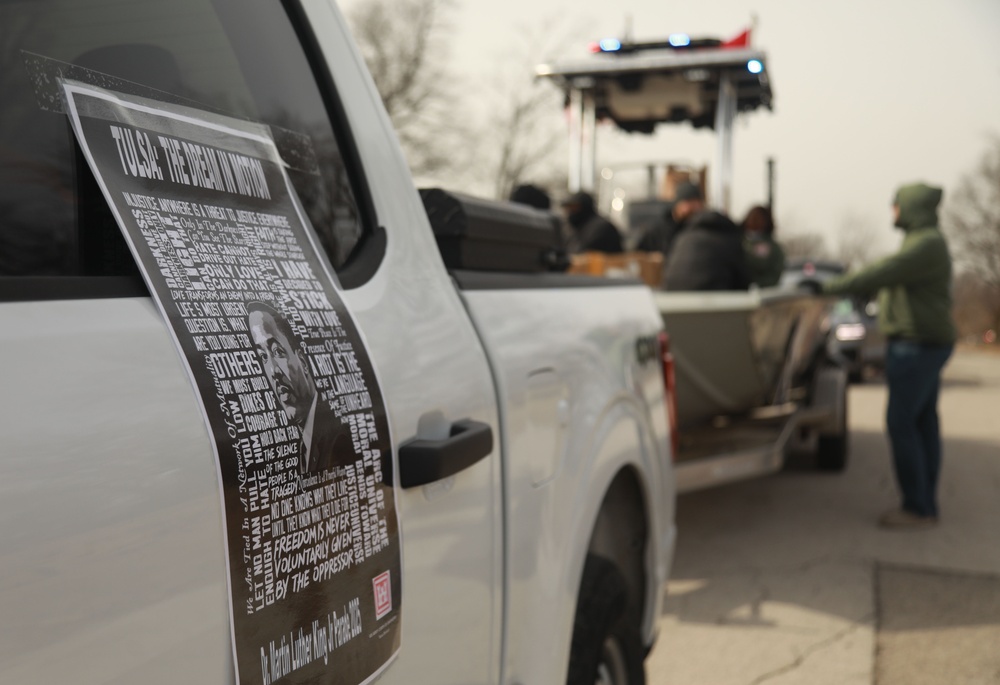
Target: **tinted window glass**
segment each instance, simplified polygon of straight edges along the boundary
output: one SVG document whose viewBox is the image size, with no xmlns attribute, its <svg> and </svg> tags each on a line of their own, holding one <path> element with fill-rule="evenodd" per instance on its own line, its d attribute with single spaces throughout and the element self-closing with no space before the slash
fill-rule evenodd
<svg viewBox="0 0 1000 685">
<path fill-rule="evenodd" d="M 44 69 L 59 62 L 71 64 L 74 78 L 166 101 L 181 103 L 270 125 L 297 192 L 335 268 L 343 265 L 362 231 L 358 209 L 325 106 L 294 31 L 278 0 L 5 0 L 0 3 L 0 185 L 0 276 L 125 275 L 135 268 L 117 228 L 74 141 L 69 123 L 56 98 L 45 101 L 45 90 L 53 91 Z"/>
</svg>

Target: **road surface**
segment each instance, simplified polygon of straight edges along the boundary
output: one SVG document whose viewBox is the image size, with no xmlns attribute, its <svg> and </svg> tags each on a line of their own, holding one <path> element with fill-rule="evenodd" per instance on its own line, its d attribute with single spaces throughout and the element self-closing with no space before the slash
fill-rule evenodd
<svg viewBox="0 0 1000 685">
<path fill-rule="evenodd" d="M 658 641 L 646 664 L 651 685 L 899 685 L 1000 683 L 1000 355 L 968 350 L 956 353 L 946 369 L 940 408 L 945 442 L 940 498 L 941 522 L 937 528 L 917 531 L 886 531 L 875 526 L 878 515 L 898 503 L 883 426 L 886 390 L 879 381 L 851 387 L 850 394 L 851 461 L 843 474 L 824 474 L 796 465 L 781 474 L 681 496 L 678 501 L 679 540 Z"/>
</svg>

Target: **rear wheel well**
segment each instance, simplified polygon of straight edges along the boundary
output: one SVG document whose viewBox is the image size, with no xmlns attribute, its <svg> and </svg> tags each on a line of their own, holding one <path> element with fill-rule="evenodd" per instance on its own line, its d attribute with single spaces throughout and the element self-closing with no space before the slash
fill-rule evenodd
<svg viewBox="0 0 1000 685">
<path fill-rule="evenodd" d="M 618 473 L 608 488 L 600 508 L 589 543 L 588 553 L 610 560 L 620 571 L 626 583 L 628 591 L 626 610 L 627 619 L 638 627 L 642 621 L 646 592 L 646 551 L 648 536 L 648 527 L 645 498 L 636 473 L 632 468 L 625 468 Z"/>
</svg>

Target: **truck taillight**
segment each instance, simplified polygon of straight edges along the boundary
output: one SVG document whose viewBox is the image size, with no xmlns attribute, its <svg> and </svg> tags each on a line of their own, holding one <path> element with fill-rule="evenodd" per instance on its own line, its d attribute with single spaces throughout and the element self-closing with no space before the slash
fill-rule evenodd
<svg viewBox="0 0 1000 685">
<path fill-rule="evenodd" d="M 665 332 L 661 331 L 658 336 L 666 397 L 666 407 L 671 444 L 671 458 L 676 461 L 679 447 L 679 437 L 677 427 L 676 387 L 675 368 L 675 360 L 670 351 L 670 336 Z"/>
</svg>

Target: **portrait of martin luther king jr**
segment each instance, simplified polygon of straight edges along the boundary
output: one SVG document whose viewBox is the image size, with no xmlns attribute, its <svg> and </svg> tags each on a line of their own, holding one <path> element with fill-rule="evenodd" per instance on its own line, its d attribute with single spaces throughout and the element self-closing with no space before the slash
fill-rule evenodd
<svg viewBox="0 0 1000 685">
<path fill-rule="evenodd" d="M 246 305 L 248 326 L 257 352 L 270 385 L 290 422 L 298 427 L 302 438 L 299 447 L 299 475 L 318 474 L 338 464 L 351 463 L 355 458 L 350 431 L 320 398 L 304 349 L 285 316 L 269 305 L 259 302 L 251 302 Z"/>
</svg>

